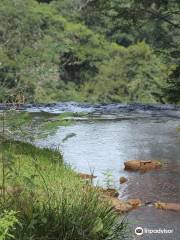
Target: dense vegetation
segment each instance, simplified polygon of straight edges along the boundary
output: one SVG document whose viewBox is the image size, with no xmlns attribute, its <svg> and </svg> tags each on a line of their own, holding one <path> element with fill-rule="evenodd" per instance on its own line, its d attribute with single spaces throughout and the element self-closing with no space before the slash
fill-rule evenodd
<svg viewBox="0 0 180 240">
<path fill-rule="evenodd" d="M 100 193 L 95 189 L 85 184 L 71 168 L 64 164 L 61 156 L 58 151 L 54 151 L 47 149 L 39 149 L 30 144 L 4 140 L 0 150 L 3 155 L 6 165 L 5 170 L 0 172 L 0 181 L 4 184 L 1 188 L 0 203 L 0 240 L 16 239 L 20 240 L 39 239 L 48 240 L 52 239 L 61 240 L 111 240 L 124 240 L 127 233 L 124 223 L 117 223 L 118 216 L 113 210 L 109 203 L 100 199 Z"/>
<path fill-rule="evenodd" d="M 159 102 L 164 103 L 168 102 L 179 103 L 180 85 L 180 63 L 179 59 L 180 51 L 180 2 L 176 0 L 151 0 L 66 0 L 0 0 L 0 101 L 40 102 L 64 101 L 69 100 L 99 102 L 135 102 L 152 103 Z"/>
</svg>

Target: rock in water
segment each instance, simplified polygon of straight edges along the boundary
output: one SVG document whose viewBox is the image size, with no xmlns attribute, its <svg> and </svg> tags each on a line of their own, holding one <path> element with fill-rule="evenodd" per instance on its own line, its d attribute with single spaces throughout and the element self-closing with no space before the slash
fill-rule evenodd
<svg viewBox="0 0 180 240">
<path fill-rule="evenodd" d="M 137 199 L 132 199 L 125 201 L 117 198 L 111 197 L 107 197 L 106 195 L 106 198 L 110 203 L 116 212 L 119 213 L 128 212 L 136 208 L 141 206 L 142 205 L 141 200 Z"/>
<path fill-rule="evenodd" d="M 91 174 L 90 176 L 90 174 L 82 173 L 78 173 L 78 175 L 81 179 L 90 180 L 91 180 L 97 177 L 98 176 L 95 176 Z"/>
<path fill-rule="evenodd" d="M 139 199 L 130 199 L 126 201 L 128 202 L 127 203 L 131 205 L 133 207 L 131 208 L 136 208 L 141 206 L 142 204 L 141 200 Z"/>
<path fill-rule="evenodd" d="M 122 184 L 128 181 L 128 179 L 124 177 L 120 177 L 119 181 L 121 185 Z"/>
<path fill-rule="evenodd" d="M 104 189 L 102 190 L 104 194 L 111 197 L 115 197 L 115 198 L 119 196 L 119 192 L 115 189 L 111 188 L 106 188 L 108 189 Z"/>
<path fill-rule="evenodd" d="M 169 203 L 157 202 L 156 204 L 155 202 L 155 207 L 161 209 L 165 210 L 180 211 L 180 204 L 178 203 Z"/>
<path fill-rule="evenodd" d="M 146 171 L 155 169 L 159 169 L 162 165 L 160 161 L 156 160 L 129 160 L 124 163 L 125 167 L 125 170 L 137 171 L 139 170 Z"/>
<path fill-rule="evenodd" d="M 141 206 L 142 204 L 141 200 L 137 199 L 131 199 L 126 201 L 124 200 L 118 199 L 118 195 L 116 195 L 117 191 L 113 191 L 116 189 L 103 189 L 98 187 L 98 191 L 99 190 L 102 197 L 105 201 L 108 201 L 115 211 L 118 213 L 128 212 L 136 208 Z"/>
<path fill-rule="evenodd" d="M 131 204 L 130 204 L 125 201 L 117 199 L 119 198 L 110 197 L 105 198 L 107 199 L 107 200 L 112 206 L 117 213 L 120 213 L 127 212 L 133 209 Z"/>
</svg>

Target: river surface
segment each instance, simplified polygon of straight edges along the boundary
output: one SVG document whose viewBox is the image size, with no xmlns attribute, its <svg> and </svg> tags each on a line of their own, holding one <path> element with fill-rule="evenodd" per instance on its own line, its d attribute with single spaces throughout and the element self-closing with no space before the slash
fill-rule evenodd
<svg viewBox="0 0 180 240">
<path fill-rule="evenodd" d="M 150 203 L 128 213 L 127 217 L 131 227 L 132 233 L 137 226 L 152 229 L 168 229 L 173 230 L 173 233 L 165 234 L 144 234 L 140 236 L 133 235 L 130 239 L 157 240 L 180 240 L 180 212 L 167 211 L 156 209 L 152 206 L 155 201 L 180 203 L 180 131 L 178 131 L 180 124 L 180 108 L 167 105 L 123 105 L 119 104 L 103 105 L 83 105 L 72 103 L 63 103 L 65 104 L 45 105 L 34 106 L 30 105 L 22 107 L 22 109 L 31 112 L 36 116 L 40 114 L 49 113 L 51 118 L 57 114 L 63 112 L 86 113 L 86 116 L 77 117 L 73 123 L 65 127 L 60 126 L 56 131 L 50 134 L 45 138 L 36 139 L 35 143 L 39 146 L 47 146 L 53 148 L 59 148 L 63 155 L 66 162 L 71 164 L 78 172 L 88 173 L 92 173 L 97 176 L 96 183 L 105 187 L 109 179 L 111 185 L 117 188 L 120 194 L 120 198 L 125 199 L 139 198 L 144 203 Z M 144 173 L 124 171 L 124 161 L 133 159 L 156 159 L 161 161 L 163 165 L 161 169 Z M 129 180 L 120 186 L 119 179 L 123 175 Z"/>
</svg>

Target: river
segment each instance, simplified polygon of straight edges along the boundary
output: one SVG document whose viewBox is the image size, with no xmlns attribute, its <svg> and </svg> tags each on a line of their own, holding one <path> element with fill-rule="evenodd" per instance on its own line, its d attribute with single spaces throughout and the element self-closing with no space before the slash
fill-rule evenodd
<svg viewBox="0 0 180 240">
<path fill-rule="evenodd" d="M 78 172 L 89 173 L 93 172 L 97 176 L 96 183 L 103 186 L 107 183 L 107 175 L 110 175 L 112 185 L 118 189 L 120 194 L 120 198 L 125 199 L 139 198 L 145 205 L 128 213 L 127 217 L 132 231 L 138 226 L 151 229 L 172 229 L 174 233 L 164 234 L 145 234 L 141 236 L 137 236 L 133 233 L 133 239 L 154 240 L 176 240 L 180 239 L 180 212 L 167 211 L 154 208 L 153 203 L 158 201 L 167 202 L 180 203 L 180 133 L 177 129 L 180 124 L 180 108 L 168 105 L 126 105 L 120 104 L 100 105 L 96 105 L 69 103 L 50 105 L 30 105 L 24 106 L 25 110 L 33 113 L 34 115 L 39 114 L 49 113 L 51 118 L 57 114 L 64 112 L 70 112 L 87 113 L 86 117 L 79 117 L 71 125 L 64 127 L 60 126 L 55 132 L 50 134 L 45 138 L 36 139 L 35 143 L 39 146 L 46 146 L 54 148 L 59 148 L 63 155 L 66 162 L 71 164 Z M 156 159 L 161 161 L 163 165 L 161 169 L 144 173 L 134 172 L 128 172 L 124 170 L 124 161 L 133 159 Z M 129 180 L 120 186 L 119 179 L 122 175 Z"/>
</svg>

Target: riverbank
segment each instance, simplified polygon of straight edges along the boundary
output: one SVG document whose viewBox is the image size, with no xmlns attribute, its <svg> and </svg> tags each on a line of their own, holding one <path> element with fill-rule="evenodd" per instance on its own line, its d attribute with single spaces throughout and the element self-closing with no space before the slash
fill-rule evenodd
<svg viewBox="0 0 180 240">
<path fill-rule="evenodd" d="M 158 236 L 159 239 L 167 239 L 178 238 L 179 234 L 179 212 L 167 210 L 162 210 L 154 207 L 154 203 L 158 202 L 169 203 L 180 203 L 179 187 L 180 179 L 179 171 L 180 167 L 179 156 L 180 152 L 179 143 L 179 133 L 178 129 L 179 123 L 179 118 L 173 116 L 177 116 L 178 110 L 171 111 L 171 117 L 169 111 L 139 111 L 139 113 L 129 112 L 124 112 L 119 109 L 116 113 L 110 111 L 108 114 L 98 115 L 103 119 L 110 116 L 117 117 L 116 119 L 96 121 L 91 118 L 86 121 L 75 121 L 70 125 L 65 127 L 61 126 L 54 132 L 47 137 L 36 140 L 36 144 L 42 147 L 46 146 L 54 148 L 60 146 L 65 161 L 71 164 L 78 172 L 87 173 L 93 172 L 97 178 L 93 180 L 103 187 L 106 186 L 106 181 L 107 172 L 111 177 L 111 182 L 112 186 L 119 190 L 120 198 L 126 201 L 129 199 L 135 199 L 139 198 L 142 202 L 142 206 L 128 213 L 129 225 L 132 225 L 132 232 L 137 227 L 156 229 L 157 226 L 163 228 L 170 229 L 174 229 L 173 236 Z M 159 160 L 162 164 L 162 168 L 154 171 L 142 172 L 132 172 L 124 171 L 124 162 L 133 159 L 142 159 L 146 160 L 150 159 Z M 129 180 L 120 186 L 119 180 L 123 176 Z M 144 235 L 143 238 L 149 240 L 149 236 Z M 111 106 L 106 105 L 106 109 L 112 109 Z M 65 141 L 66 136 L 72 136 Z M 92 115 L 91 112 L 88 117 Z"/>
<path fill-rule="evenodd" d="M 10 232 L 17 240 L 34 239 L 50 239 L 83 240 L 87 239 L 91 240 L 112 239 L 125 239 L 126 229 L 124 223 L 118 223 L 119 214 L 117 215 L 107 201 L 103 201 L 96 189 L 92 188 L 84 188 L 84 182 L 72 168 L 63 162 L 61 154 L 55 150 L 50 150 L 46 148 L 40 149 L 30 144 L 16 141 L 4 141 L 1 145 L 2 163 L 2 167 L 0 175 L 0 179 L 2 183 L 0 200 L 1 218 L 4 211 L 14 211 L 16 219 L 14 226 L 9 227 Z"/>
<path fill-rule="evenodd" d="M 179 212 L 175 211 L 157 209 L 154 203 L 160 203 L 167 210 L 167 205 L 163 203 L 179 203 L 179 148 L 179 111 L 163 105 L 158 109 L 150 109 L 149 105 L 136 108 L 130 108 L 126 104 L 124 108 L 119 104 L 102 105 L 97 108 L 97 105 L 90 106 L 82 104 L 70 103 L 59 103 L 53 107 L 42 105 L 41 108 L 21 108 L 22 111 L 28 111 L 19 116 L 10 114 L 12 126 L 19 125 L 21 129 L 25 119 L 25 127 L 23 127 L 23 133 L 30 131 L 30 137 L 33 137 L 34 144 L 43 148 L 59 149 L 63 156 L 62 164 L 64 165 L 63 161 L 71 165 L 78 172 L 86 175 L 92 173 L 97 177 L 93 181 L 103 188 L 109 183 L 119 192 L 120 202 L 117 198 L 111 198 L 111 203 L 119 212 L 119 206 L 122 212 L 122 203 L 126 202 L 130 199 L 135 199 L 140 198 L 142 204 L 137 203 L 141 206 L 128 213 L 128 228 L 131 227 L 133 233 L 137 226 L 154 228 L 159 225 L 168 229 L 174 229 L 173 237 L 179 237 Z M 161 169 L 154 171 L 149 171 L 145 173 L 124 171 L 124 162 L 132 159 L 156 159 L 161 161 L 163 166 Z M 49 175 L 49 168 L 47 168 L 49 162 L 50 156 L 49 156 L 45 165 L 45 170 L 42 170 L 47 180 L 46 171 Z M 119 180 L 123 176 L 129 180 L 120 186 Z M 43 128 L 33 128 L 33 123 L 39 126 L 43 122 Z M 70 123 L 64 125 L 64 116 L 66 120 L 73 119 Z M 14 137 L 19 136 L 20 132 L 15 130 Z M 11 154 L 7 151 L 6 155 L 10 158 Z M 82 184 L 84 187 L 84 182 L 77 177 Z M 132 208 L 127 203 L 125 207 Z M 64 114 L 68 110 L 71 114 Z M 8 128 L 9 130 L 14 132 L 14 129 Z M 26 122 L 30 117 L 31 121 Z M 11 191 L 11 187 L 6 190 Z M 27 132 L 26 139 L 29 136 Z M 49 123 L 52 127 L 48 127 Z M 110 176 L 110 179 L 105 177 Z"/>
</svg>

